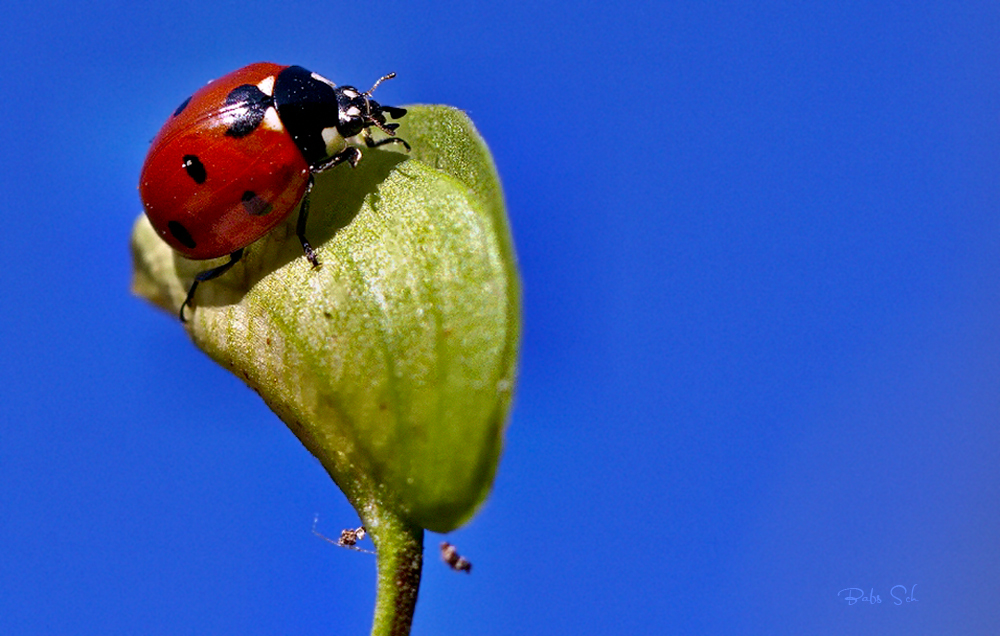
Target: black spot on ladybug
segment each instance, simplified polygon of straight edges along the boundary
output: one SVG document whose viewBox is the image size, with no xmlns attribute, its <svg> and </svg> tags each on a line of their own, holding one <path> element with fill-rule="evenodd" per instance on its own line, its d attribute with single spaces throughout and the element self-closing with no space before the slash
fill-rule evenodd
<svg viewBox="0 0 1000 636">
<path fill-rule="evenodd" d="M 192 98 L 190 95 L 187 99 L 186 99 L 177 107 L 172 116 L 175 117 L 179 115 L 189 104 Z"/>
<path fill-rule="evenodd" d="M 183 166 L 187 173 L 195 182 L 200 185 L 204 183 L 207 177 L 207 173 L 204 166 L 197 156 L 193 155 L 185 155 L 183 158 Z"/>
<path fill-rule="evenodd" d="M 171 234 L 183 245 L 189 249 L 193 249 L 196 247 L 196 243 L 186 228 L 180 223 L 176 221 L 168 221 L 168 228 Z"/>
<path fill-rule="evenodd" d="M 244 84 L 232 90 L 228 95 L 225 101 L 229 124 L 226 135 L 231 137 L 238 138 L 248 135 L 256 129 L 263 120 L 268 108 L 274 105 L 273 99 L 264 93 L 256 86 L 248 84 Z"/>
<path fill-rule="evenodd" d="M 266 215 L 272 211 L 273 206 L 260 197 L 254 192 L 249 190 L 244 192 L 241 198 L 242 203 L 246 212 L 252 216 L 262 216 Z"/>
</svg>

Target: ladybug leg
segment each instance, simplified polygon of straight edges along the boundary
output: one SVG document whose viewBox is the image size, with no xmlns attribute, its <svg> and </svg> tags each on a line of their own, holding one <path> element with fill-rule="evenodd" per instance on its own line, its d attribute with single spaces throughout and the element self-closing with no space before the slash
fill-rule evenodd
<svg viewBox="0 0 1000 636">
<path fill-rule="evenodd" d="M 392 119 L 399 119 L 406 115 L 407 111 L 405 108 L 395 107 L 382 105 L 384 106 L 380 106 L 380 110 L 384 113 L 388 114 Z"/>
<path fill-rule="evenodd" d="M 301 204 L 296 227 L 296 232 L 307 258 L 314 268 L 319 267 L 319 262 L 314 250 L 305 235 L 310 202 L 310 196 L 314 183 L 314 175 L 332 168 L 341 163 L 347 162 L 355 168 L 361 158 L 361 151 L 353 146 L 350 146 L 341 152 L 312 168 Z"/>
<path fill-rule="evenodd" d="M 353 146 L 348 146 L 347 148 L 311 169 L 313 173 L 322 172 L 342 163 L 346 161 L 355 168 L 361 159 L 362 155 L 360 150 Z"/>
<path fill-rule="evenodd" d="M 306 228 L 309 209 L 310 196 L 314 181 L 314 176 L 310 174 L 300 207 L 296 228 L 296 234 L 299 239 L 306 257 L 314 268 L 319 267 L 319 262 L 314 250 L 308 241 L 305 235 Z"/>
<path fill-rule="evenodd" d="M 209 280 L 216 278 L 222 275 L 241 259 L 243 255 L 244 247 L 232 253 L 228 262 L 214 268 L 203 271 L 196 275 L 189 289 L 186 297 L 179 310 L 179 317 L 182 323 L 186 322 L 185 313 L 185 307 L 190 306 L 196 291 L 200 283 Z"/>
<path fill-rule="evenodd" d="M 342 163 L 349 163 L 352 168 L 356 167 L 362 158 L 361 150 L 353 146 L 348 146 L 344 150 L 312 168 L 302 200 L 296 226 L 296 234 L 299 239 L 306 257 L 314 268 L 318 267 L 320 264 L 314 250 L 305 235 L 310 204 L 310 196 L 314 183 L 314 175 L 332 168 Z M 369 136 L 365 139 L 367 147 L 374 148 L 389 143 L 402 143 L 408 151 L 410 147 L 407 142 L 401 139 L 392 137 L 377 141 L 373 141 Z"/>
</svg>

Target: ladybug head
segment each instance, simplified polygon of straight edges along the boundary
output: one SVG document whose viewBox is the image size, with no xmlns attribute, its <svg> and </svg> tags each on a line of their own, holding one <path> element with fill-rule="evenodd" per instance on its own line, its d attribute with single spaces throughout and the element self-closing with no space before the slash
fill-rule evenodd
<svg viewBox="0 0 1000 636">
<path fill-rule="evenodd" d="M 394 136 L 399 124 L 393 123 L 386 123 L 386 114 L 393 119 L 399 119 L 407 113 L 406 109 L 389 106 L 382 106 L 370 96 L 381 82 L 395 77 L 395 73 L 391 73 L 382 77 L 367 92 L 361 92 L 350 86 L 343 86 L 336 89 L 339 114 L 337 129 L 341 136 L 346 139 L 357 135 L 369 127 L 374 126 L 390 136 Z"/>
</svg>

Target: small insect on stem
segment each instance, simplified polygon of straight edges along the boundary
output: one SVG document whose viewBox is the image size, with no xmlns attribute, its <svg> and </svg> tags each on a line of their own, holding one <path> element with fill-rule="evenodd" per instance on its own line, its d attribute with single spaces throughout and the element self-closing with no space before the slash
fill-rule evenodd
<svg viewBox="0 0 1000 636">
<path fill-rule="evenodd" d="M 357 547 L 356 543 L 365 537 L 366 532 L 363 526 L 353 529 L 350 528 L 342 530 L 339 538 L 335 540 L 328 537 L 318 532 L 316 528 L 318 523 L 318 513 L 314 518 L 312 529 L 312 533 L 316 536 L 336 546 L 345 548 L 369 554 L 374 554 L 374 552 Z"/>
<path fill-rule="evenodd" d="M 467 573 L 471 573 L 472 563 L 460 555 L 455 546 L 447 542 L 442 542 L 440 545 L 441 555 L 444 562 L 455 571 L 463 571 Z"/>
</svg>

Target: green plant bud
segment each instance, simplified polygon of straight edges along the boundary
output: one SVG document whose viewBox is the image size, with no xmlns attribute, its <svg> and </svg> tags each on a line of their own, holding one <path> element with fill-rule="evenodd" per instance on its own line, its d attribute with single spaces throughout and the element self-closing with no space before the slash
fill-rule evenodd
<svg viewBox="0 0 1000 636">
<path fill-rule="evenodd" d="M 469 519 L 490 490 L 499 458 L 514 381 L 519 333 L 519 279 L 499 182 L 488 149 L 462 111 L 443 106 L 411 106 L 397 134 L 413 147 L 409 154 L 396 144 L 368 150 L 355 170 L 344 164 L 317 177 L 307 232 L 322 266 L 312 269 L 295 235 L 295 217 L 248 248 L 245 257 L 223 276 L 199 286 L 185 324 L 195 344 L 253 388 L 323 464 L 366 520 L 365 506 L 387 507 L 409 522 L 437 532 L 450 531 Z M 171 251 L 141 216 L 133 230 L 134 292 L 175 315 L 195 274 L 223 261 L 190 261 Z"/>
</svg>

